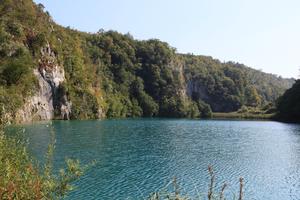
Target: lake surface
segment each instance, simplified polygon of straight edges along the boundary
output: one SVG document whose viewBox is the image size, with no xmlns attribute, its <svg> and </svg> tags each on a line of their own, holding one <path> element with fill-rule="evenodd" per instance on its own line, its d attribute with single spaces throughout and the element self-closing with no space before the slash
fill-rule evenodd
<svg viewBox="0 0 300 200">
<path fill-rule="evenodd" d="M 182 192 L 190 194 L 196 198 L 198 193 L 206 197 L 209 180 L 207 169 L 207 165 L 213 165 L 216 173 L 217 187 L 225 182 L 228 184 L 227 193 L 231 198 L 234 194 L 238 194 L 240 176 L 245 178 L 245 199 L 300 200 L 300 125 L 264 121 L 191 120 L 145 119 L 129 120 L 77 121 L 57 121 L 23 126 L 26 130 L 24 137 L 29 137 L 30 152 L 42 162 L 50 139 L 50 129 L 55 130 L 56 145 L 54 163 L 56 169 L 62 167 L 66 157 L 80 159 L 82 163 L 88 163 L 93 160 L 97 160 L 96 165 L 87 172 L 75 185 L 79 188 L 72 192 L 67 199 L 142 199 L 152 192 L 163 188 L 176 176 Z"/>
</svg>

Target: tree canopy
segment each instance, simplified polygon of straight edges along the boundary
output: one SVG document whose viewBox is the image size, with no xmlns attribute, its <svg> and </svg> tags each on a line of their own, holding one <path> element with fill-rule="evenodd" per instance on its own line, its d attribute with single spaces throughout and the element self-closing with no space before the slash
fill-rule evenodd
<svg viewBox="0 0 300 200">
<path fill-rule="evenodd" d="M 278 116 L 277 117 L 282 120 L 292 121 L 296 122 L 300 122 L 300 80 L 297 80 L 293 87 L 289 89 L 278 99 L 277 108 L 278 112 Z"/>
<path fill-rule="evenodd" d="M 33 73 L 33 69 L 37 68 L 41 55 L 41 48 L 48 44 L 55 53 L 57 64 L 65 69 L 66 81 L 62 86 L 72 104 L 71 119 L 97 118 L 102 116 L 113 117 L 151 117 L 155 116 L 168 117 L 210 117 L 212 112 L 229 112 L 239 110 L 242 106 L 259 107 L 274 102 L 281 94 L 293 84 L 294 79 L 286 79 L 252 69 L 241 64 L 232 62 L 223 63 L 210 57 L 187 54 L 180 54 L 168 44 L 156 39 L 142 41 L 136 40 L 129 34 L 121 34 L 115 31 L 106 31 L 102 30 L 94 34 L 81 32 L 60 26 L 55 23 L 42 5 L 36 5 L 30 0 L 2 0 L 0 7 L 0 88 L 1 95 L 0 104 L 7 112 L 13 113 L 24 104 L 26 98 L 37 91 L 36 79 Z"/>
</svg>

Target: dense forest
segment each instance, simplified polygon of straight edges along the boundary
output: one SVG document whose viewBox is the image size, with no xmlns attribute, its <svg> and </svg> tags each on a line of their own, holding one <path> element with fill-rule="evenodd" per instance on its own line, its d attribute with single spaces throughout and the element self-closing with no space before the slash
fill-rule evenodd
<svg viewBox="0 0 300 200">
<path fill-rule="evenodd" d="M 211 57 L 177 53 L 176 49 L 161 41 L 154 39 L 142 41 L 136 40 L 129 34 L 121 34 L 117 32 L 101 30 L 94 34 L 86 33 L 63 27 L 55 23 L 42 4 L 36 5 L 30 0 L 2 0 L 0 6 L 0 112 L 1 118 L 5 117 L 16 118 L 16 113 L 25 105 L 28 100 L 40 90 L 39 81 L 33 71 L 37 69 L 44 76 L 57 66 L 61 67 L 64 71 L 65 81 L 57 86 L 51 85 L 53 95 L 54 117 L 58 119 L 65 105 L 71 107 L 70 119 L 78 119 L 112 117 L 151 117 L 155 116 L 166 117 L 210 117 L 212 112 L 229 112 L 236 111 L 243 107 L 262 107 L 274 103 L 277 98 L 294 83 L 294 79 L 286 79 L 256 70 L 235 62 L 221 62 Z M 34 115 L 36 110 L 32 108 L 30 112 Z M 48 54 L 44 54 L 47 49 Z"/>
<path fill-rule="evenodd" d="M 289 89 L 285 92 L 283 96 L 281 96 L 278 100 L 277 109 L 278 113 L 277 114 L 277 118 L 280 120 L 296 122 L 300 122 L 300 80 L 297 80 L 293 87 Z"/>
</svg>

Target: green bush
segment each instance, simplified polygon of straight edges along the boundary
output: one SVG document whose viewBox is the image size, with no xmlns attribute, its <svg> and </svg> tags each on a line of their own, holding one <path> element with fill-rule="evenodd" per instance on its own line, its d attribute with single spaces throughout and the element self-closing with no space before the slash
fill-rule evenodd
<svg viewBox="0 0 300 200">
<path fill-rule="evenodd" d="M 31 32 L 27 37 L 27 43 L 29 47 L 32 51 L 33 55 L 38 55 L 40 52 L 40 48 L 44 47 L 47 41 L 46 39 L 46 35 L 42 33 L 37 33 Z"/>
<path fill-rule="evenodd" d="M 72 103 L 72 107 L 71 118 L 74 119 L 96 119 L 98 115 L 98 105 L 96 97 L 92 95 L 89 91 L 83 90 L 76 90 L 74 91 L 68 91 L 69 95 L 69 99 Z"/>
<path fill-rule="evenodd" d="M 67 193 L 73 189 L 71 183 L 82 175 L 84 168 L 80 167 L 79 161 L 69 160 L 65 161 L 67 165 L 66 169 L 62 169 L 58 175 L 53 174 L 52 169 L 52 163 L 51 163 L 53 151 L 53 144 L 49 144 L 48 152 L 46 158 L 47 161 L 44 167 L 39 166 L 36 161 L 34 161 L 28 153 L 25 142 L 13 137 L 5 136 L 1 128 L 0 137 L 0 199 L 13 199 L 17 200 L 30 199 L 47 199 L 51 200 L 56 199 L 60 199 L 68 194 Z"/>
<path fill-rule="evenodd" d="M 199 100 L 197 103 L 198 108 L 200 113 L 200 117 L 203 118 L 211 118 L 212 116 L 212 111 L 209 105 L 203 101 Z"/>
<path fill-rule="evenodd" d="M 138 98 L 139 100 L 139 105 L 141 106 L 143 115 L 145 117 L 152 117 L 157 115 L 158 113 L 158 107 L 159 107 L 157 103 L 153 100 L 153 98 L 146 93 L 142 91 Z"/>
<path fill-rule="evenodd" d="M 201 117 L 201 113 L 196 102 L 191 102 L 189 107 L 188 116 L 188 117 L 193 118 L 199 118 Z"/>
<path fill-rule="evenodd" d="M 18 62 L 14 61 L 9 63 L 8 63 L 4 69 L 1 74 L 3 80 L 5 80 L 7 85 L 10 86 L 14 84 L 18 84 L 21 78 L 30 72 L 27 66 L 21 62 L 19 60 Z"/>
</svg>

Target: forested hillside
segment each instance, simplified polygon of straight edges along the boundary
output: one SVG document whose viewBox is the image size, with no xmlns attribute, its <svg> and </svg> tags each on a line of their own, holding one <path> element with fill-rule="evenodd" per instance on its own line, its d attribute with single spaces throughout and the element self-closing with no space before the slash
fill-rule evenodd
<svg viewBox="0 0 300 200">
<path fill-rule="evenodd" d="M 278 119 L 286 121 L 299 122 L 300 122 L 300 80 L 297 80 L 293 87 L 287 90 L 282 97 L 279 98 L 277 107 L 278 113 Z"/>
<path fill-rule="evenodd" d="M 285 79 L 253 69 L 237 63 L 231 62 L 223 63 L 218 60 L 209 57 L 186 54 L 178 54 L 175 49 L 164 42 L 154 39 L 143 41 L 136 40 L 129 34 L 124 35 L 114 31 L 100 31 L 94 34 L 86 33 L 59 26 L 52 19 L 49 13 L 44 11 L 43 4 L 36 5 L 30 0 L 2 0 L 0 4 L 0 115 L 11 120 L 24 121 L 39 120 L 57 118 L 79 119 L 111 117 L 150 117 L 154 116 L 169 117 L 210 117 L 211 111 L 218 112 L 229 112 L 238 110 L 243 106 L 260 107 L 274 102 L 287 89 L 294 83 L 294 79 Z"/>
</svg>

